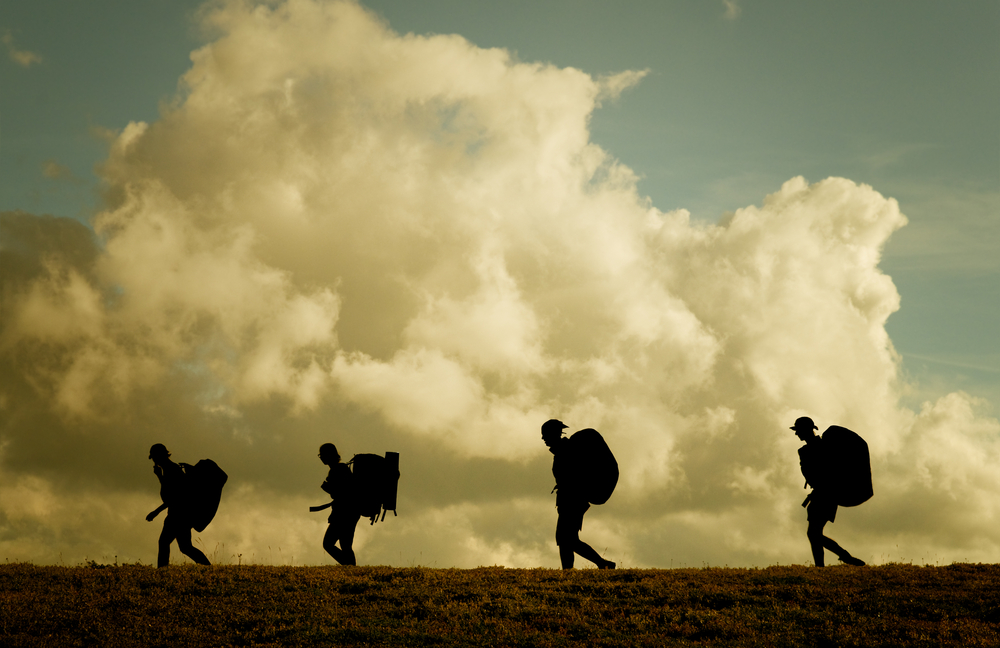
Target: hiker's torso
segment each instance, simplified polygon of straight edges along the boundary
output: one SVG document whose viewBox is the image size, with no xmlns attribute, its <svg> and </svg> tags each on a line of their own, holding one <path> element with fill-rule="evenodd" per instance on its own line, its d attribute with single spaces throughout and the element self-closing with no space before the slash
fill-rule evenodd
<svg viewBox="0 0 1000 648">
<path fill-rule="evenodd" d="M 176 508 L 184 503 L 186 496 L 187 477 L 183 469 L 179 464 L 174 463 L 170 463 L 160 467 L 163 473 L 157 476 L 160 482 L 160 492 L 161 500 L 170 508 Z"/>
<path fill-rule="evenodd" d="M 814 490 L 824 490 L 828 488 L 831 477 L 830 473 L 831 469 L 822 438 L 818 437 L 799 448 L 799 454 L 801 471 L 807 482 Z"/>
<path fill-rule="evenodd" d="M 557 494 L 556 506 L 587 504 L 586 499 L 582 493 L 582 480 L 587 477 L 581 474 L 580 463 L 576 454 L 574 444 L 570 438 L 561 438 L 552 449 L 554 455 L 552 470 L 556 482 Z"/>
<path fill-rule="evenodd" d="M 339 510 L 354 507 L 353 475 L 349 466 L 343 463 L 339 463 L 332 465 L 326 480 L 321 487 L 326 492 L 334 499 L 334 509 Z"/>
</svg>

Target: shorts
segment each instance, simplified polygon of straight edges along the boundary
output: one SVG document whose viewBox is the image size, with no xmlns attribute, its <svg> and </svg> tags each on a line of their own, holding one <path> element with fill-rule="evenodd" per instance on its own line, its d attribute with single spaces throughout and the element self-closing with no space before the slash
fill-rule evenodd
<svg viewBox="0 0 1000 648">
<path fill-rule="evenodd" d="M 816 494 L 814 491 L 810 498 L 807 508 L 807 521 L 811 523 L 814 522 L 834 522 L 838 506 L 831 498 Z"/>
</svg>

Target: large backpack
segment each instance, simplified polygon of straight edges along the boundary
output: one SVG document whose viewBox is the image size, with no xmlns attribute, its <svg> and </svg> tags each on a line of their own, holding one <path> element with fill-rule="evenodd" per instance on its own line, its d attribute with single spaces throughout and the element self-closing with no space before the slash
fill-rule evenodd
<svg viewBox="0 0 1000 648">
<path fill-rule="evenodd" d="M 846 428 L 838 426 L 830 426 L 822 435 L 824 450 L 828 462 L 830 483 L 836 502 L 840 506 L 850 507 L 862 504 L 873 496 L 873 488 L 868 445 L 858 434 Z"/>
<path fill-rule="evenodd" d="M 220 504 L 222 490 L 229 477 L 212 459 L 203 459 L 193 466 L 184 464 L 184 469 L 186 477 L 186 509 L 193 527 L 197 532 L 202 532 L 214 518 Z"/>
<path fill-rule="evenodd" d="M 354 477 L 354 492 L 358 509 L 362 516 L 370 518 L 372 524 L 379 520 L 379 515 L 384 520 L 386 512 L 392 510 L 396 516 L 396 503 L 399 475 L 399 453 L 387 452 L 385 456 L 370 454 L 356 454 L 349 463 Z"/>
<path fill-rule="evenodd" d="M 606 503 L 614 491 L 619 477 L 618 463 L 606 442 L 598 431 L 588 428 L 577 432 L 569 437 L 575 476 L 576 487 L 580 489 L 581 493 L 590 504 L 599 505 Z"/>
</svg>

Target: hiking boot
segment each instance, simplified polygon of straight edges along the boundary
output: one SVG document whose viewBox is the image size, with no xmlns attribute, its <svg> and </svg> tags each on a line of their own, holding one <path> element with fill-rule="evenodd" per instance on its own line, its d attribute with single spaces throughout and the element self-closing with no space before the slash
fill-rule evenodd
<svg viewBox="0 0 1000 648">
<path fill-rule="evenodd" d="M 848 565 L 857 566 L 866 566 L 865 562 L 859 559 L 849 555 L 844 557 L 840 558 L 841 562 Z"/>
<path fill-rule="evenodd" d="M 616 563 L 611 561 L 605 561 L 602 565 L 598 565 L 598 569 L 616 569 Z"/>
</svg>

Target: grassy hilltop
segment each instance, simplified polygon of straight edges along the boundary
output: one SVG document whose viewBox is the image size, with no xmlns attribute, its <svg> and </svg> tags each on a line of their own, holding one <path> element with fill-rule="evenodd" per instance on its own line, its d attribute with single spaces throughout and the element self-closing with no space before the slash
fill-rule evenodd
<svg viewBox="0 0 1000 648">
<path fill-rule="evenodd" d="M 590 570 L 450 569 L 359 567 L 184 566 L 160 571 L 144 566 L 39 567 L 27 564 L 0 565 L 0 646 L 121 646 L 431 646 L 839 646 L 1000 646 L 1000 565 L 954 565 L 940 568 L 894 565 L 867 568 L 790 566 L 761 569 Z"/>
</svg>

